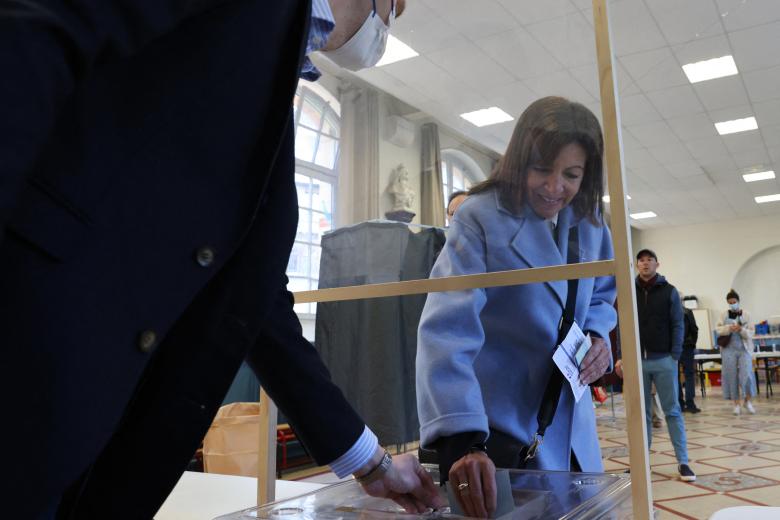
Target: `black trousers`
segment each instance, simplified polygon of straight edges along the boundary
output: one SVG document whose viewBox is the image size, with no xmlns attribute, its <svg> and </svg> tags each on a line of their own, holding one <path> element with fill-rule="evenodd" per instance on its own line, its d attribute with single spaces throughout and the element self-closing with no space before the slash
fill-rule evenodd
<svg viewBox="0 0 780 520">
<path fill-rule="evenodd" d="M 678 380 L 678 395 L 681 408 L 693 408 L 695 405 L 694 401 L 695 395 L 695 373 L 694 366 L 695 362 L 694 357 L 696 349 L 684 347 L 679 361 L 679 365 L 682 369 L 685 381 L 684 384 Z"/>
</svg>

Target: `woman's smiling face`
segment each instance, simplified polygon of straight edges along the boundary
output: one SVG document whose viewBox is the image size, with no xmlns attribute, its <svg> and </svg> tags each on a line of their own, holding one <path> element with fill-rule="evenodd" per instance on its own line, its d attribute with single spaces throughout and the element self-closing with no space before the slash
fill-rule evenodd
<svg viewBox="0 0 780 520">
<path fill-rule="evenodd" d="M 570 143 L 562 148 L 551 165 L 531 164 L 528 168 L 526 186 L 526 199 L 538 216 L 546 219 L 553 218 L 561 210 L 570 204 L 579 191 L 585 172 L 587 153 L 579 143 Z"/>
</svg>

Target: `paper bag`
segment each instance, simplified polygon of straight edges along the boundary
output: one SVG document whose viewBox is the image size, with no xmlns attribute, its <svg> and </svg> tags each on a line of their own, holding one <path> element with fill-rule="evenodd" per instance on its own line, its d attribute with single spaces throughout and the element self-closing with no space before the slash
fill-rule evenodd
<svg viewBox="0 0 780 520">
<path fill-rule="evenodd" d="M 260 413 L 260 403 L 252 402 L 237 402 L 221 407 L 207 433 L 203 443 L 203 463 L 205 472 L 232 475 L 257 477 L 258 471 Z"/>
</svg>

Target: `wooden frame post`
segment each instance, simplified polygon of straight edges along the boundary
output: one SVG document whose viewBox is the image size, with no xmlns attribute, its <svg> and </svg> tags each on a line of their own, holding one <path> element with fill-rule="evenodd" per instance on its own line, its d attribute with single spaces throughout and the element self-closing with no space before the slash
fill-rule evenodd
<svg viewBox="0 0 780 520">
<path fill-rule="evenodd" d="M 262 505 L 275 500 L 276 470 L 276 445 L 277 407 L 262 388 L 260 398 L 259 450 L 257 484 L 257 504 Z"/>
<path fill-rule="evenodd" d="M 610 197 L 611 224 L 615 253 L 618 312 L 624 379 L 623 391 L 627 420 L 630 468 L 631 472 L 633 517 L 637 520 L 648 520 L 653 517 L 652 494 L 645 422 L 644 395 L 641 373 L 640 355 L 636 317 L 636 299 L 632 269 L 633 258 L 625 192 L 625 176 L 621 165 L 622 150 L 613 53 L 611 49 L 611 36 L 608 13 L 607 0 L 592 0 L 605 145 L 605 155 Z"/>
</svg>

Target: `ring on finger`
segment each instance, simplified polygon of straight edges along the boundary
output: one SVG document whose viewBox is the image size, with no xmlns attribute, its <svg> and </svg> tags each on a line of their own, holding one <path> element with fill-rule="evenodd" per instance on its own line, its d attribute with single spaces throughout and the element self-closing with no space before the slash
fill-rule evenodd
<svg viewBox="0 0 780 520">
<path fill-rule="evenodd" d="M 469 483 L 467 482 L 462 482 L 458 484 L 457 489 L 462 492 L 468 488 L 469 487 Z"/>
</svg>

